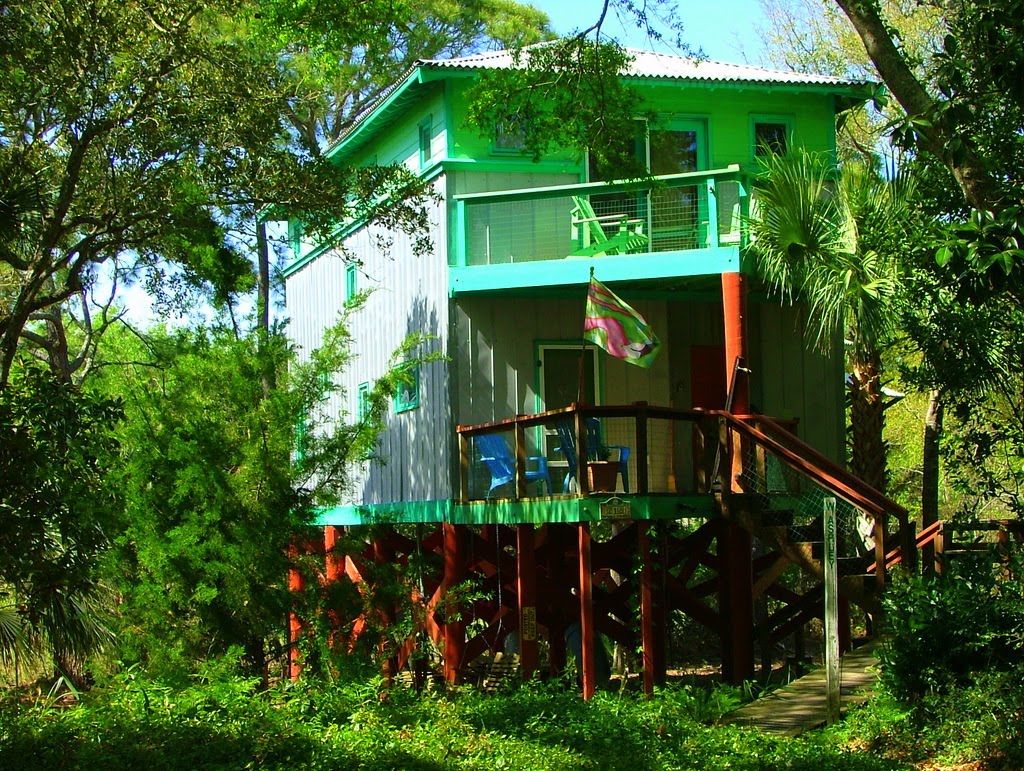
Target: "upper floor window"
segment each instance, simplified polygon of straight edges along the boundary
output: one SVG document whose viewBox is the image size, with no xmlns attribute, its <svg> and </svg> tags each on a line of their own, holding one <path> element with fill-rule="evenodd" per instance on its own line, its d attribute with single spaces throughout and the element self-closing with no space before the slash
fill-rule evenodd
<svg viewBox="0 0 1024 771">
<path fill-rule="evenodd" d="M 423 169 L 428 165 L 432 157 L 432 116 L 428 115 L 427 118 L 420 122 L 418 126 L 419 158 L 420 164 L 420 168 Z"/>
<path fill-rule="evenodd" d="M 755 158 L 770 154 L 783 155 L 788 151 L 792 132 L 792 119 L 785 116 L 754 116 L 752 120 L 753 148 L 753 154 Z"/>
<path fill-rule="evenodd" d="M 369 382 L 365 382 L 358 385 L 357 394 L 357 416 L 359 421 L 365 420 L 369 414 L 370 410 L 370 396 L 371 390 Z"/>
<path fill-rule="evenodd" d="M 418 362 L 410 362 L 402 365 L 407 375 L 399 385 L 395 395 L 395 412 L 403 412 L 415 409 L 420 405 L 420 370 Z"/>
<path fill-rule="evenodd" d="M 357 292 L 357 263 L 351 262 L 346 265 L 345 288 L 345 301 L 347 302 L 353 299 Z"/>
<path fill-rule="evenodd" d="M 496 153 L 522 153 L 525 149 L 525 130 L 522 119 L 515 118 L 504 121 L 498 121 L 495 125 L 494 138 L 492 149 Z"/>
</svg>

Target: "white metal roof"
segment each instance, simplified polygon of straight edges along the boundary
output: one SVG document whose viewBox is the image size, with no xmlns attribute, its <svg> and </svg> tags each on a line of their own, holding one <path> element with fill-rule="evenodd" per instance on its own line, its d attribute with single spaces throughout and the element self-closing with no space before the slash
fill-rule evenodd
<svg viewBox="0 0 1024 771">
<path fill-rule="evenodd" d="M 629 77 L 717 82 L 829 86 L 848 86 L 863 85 L 866 81 L 824 75 L 809 74 L 769 69 L 755 66 L 696 59 L 687 56 L 659 53 L 636 49 L 625 49 L 632 59 L 625 74 Z M 421 66 L 456 69 L 510 69 L 516 66 L 513 52 L 509 50 L 500 50 L 451 59 L 433 59 L 420 61 Z M 524 66 L 527 57 L 523 54 L 519 66 Z"/>
</svg>

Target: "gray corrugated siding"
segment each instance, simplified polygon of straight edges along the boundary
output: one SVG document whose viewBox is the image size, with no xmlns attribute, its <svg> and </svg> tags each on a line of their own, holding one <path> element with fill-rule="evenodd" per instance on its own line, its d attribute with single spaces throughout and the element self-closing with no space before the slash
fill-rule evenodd
<svg viewBox="0 0 1024 771">
<path fill-rule="evenodd" d="M 444 352 L 448 329 L 446 227 L 442 204 L 432 205 L 430 215 L 433 250 L 429 255 L 417 256 L 412 252 L 412 240 L 403 234 L 392 234 L 392 244 L 383 247 L 374 237 L 383 234 L 378 227 L 363 228 L 345 241 L 352 258 L 361 262 L 357 288 L 374 290 L 365 307 L 352 320 L 351 329 L 357 356 L 339 380 L 343 390 L 332 399 L 331 410 L 355 414 L 358 384 L 373 381 L 387 371 L 391 354 L 408 334 L 419 331 L 437 337 L 431 348 Z M 427 500 L 451 497 L 448 461 L 453 433 L 449 408 L 447 364 L 439 361 L 421 367 L 419 408 L 401 413 L 390 410 L 379 449 L 383 463 L 370 464 L 354 473 L 354 485 L 345 503 L 374 503 Z M 324 330 L 339 318 L 345 298 L 345 261 L 335 252 L 329 252 L 287 279 L 287 307 L 290 337 L 306 353 L 320 344 Z M 435 182 L 437 191 L 444 191 L 444 177 Z"/>
</svg>

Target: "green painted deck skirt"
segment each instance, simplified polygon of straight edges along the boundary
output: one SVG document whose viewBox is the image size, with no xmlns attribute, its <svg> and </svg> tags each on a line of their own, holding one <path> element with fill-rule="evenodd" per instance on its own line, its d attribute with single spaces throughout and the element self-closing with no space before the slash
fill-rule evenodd
<svg viewBox="0 0 1024 771">
<path fill-rule="evenodd" d="M 443 523 L 464 524 L 525 524 L 596 522 L 601 520 L 601 504 L 610 499 L 601 497 L 582 498 L 554 497 L 541 499 L 480 501 L 462 504 L 449 500 L 442 500 L 356 506 L 341 506 L 321 509 L 317 521 L 317 525 L 350 526 L 381 524 Z M 713 511 L 713 499 L 709 496 L 628 496 L 614 499 L 629 502 L 633 519 L 643 520 L 709 516 Z"/>
<path fill-rule="evenodd" d="M 588 283 L 591 266 L 595 269 L 600 279 L 607 282 L 630 280 L 655 279 L 710 275 L 740 271 L 740 255 L 738 246 L 722 247 L 631 255 L 580 258 L 449 268 L 449 293 L 453 297 L 472 293 L 514 289 L 580 285 L 584 286 Z"/>
</svg>

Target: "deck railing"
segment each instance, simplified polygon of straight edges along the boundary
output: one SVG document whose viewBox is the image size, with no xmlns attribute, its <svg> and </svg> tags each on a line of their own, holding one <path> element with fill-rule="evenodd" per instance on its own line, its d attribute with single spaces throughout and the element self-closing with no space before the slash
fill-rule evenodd
<svg viewBox="0 0 1024 771">
<path fill-rule="evenodd" d="M 736 164 L 727 168 L 660 176 L 650 181 L 577 184 L 462 195 L 456 196 L 456 264 L 470 266 L 493 265 L 573 258 L 683 251 L 741 245 L 745 237 L 743 224 L 749 204 L 747 177 Z"/>
<path fill-rule="evenodd" d="M 902 554 L 913 554 L 913 532 L 904 509 L 798 439 L 792 422 L 788 426 L 762 415 L 739 416 L 717 410 L 681 410 L 642 404 L 623 406 L 587 406 L 583 405 L 459 428 L 461 502 L 508 500 L 528 501 L 556 497 L 688 496 L 717 495 L 727 509 L 730 496 L 740 496 L 751 528 L 766 529 L 794 547 L 793 556 L 810 566 L 818 558 L 811 542 L 821 542 L 821 508 L 826 497 L 838 500 L 843 536 L 839 554 L 847 559 L 850 571 L 862 574 L 872 562 L 876 579 L 883 583 L 888 565 L 887 543 L 890 517 L 894 518 Z"/>
</svg>

